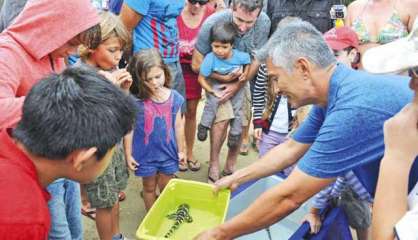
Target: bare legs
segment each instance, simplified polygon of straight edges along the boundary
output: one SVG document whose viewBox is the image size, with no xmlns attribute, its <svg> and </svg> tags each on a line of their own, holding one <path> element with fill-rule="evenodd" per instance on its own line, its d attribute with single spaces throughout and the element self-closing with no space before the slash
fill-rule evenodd
<svg viewBox="0 0 418 240">
<path fill-rule="evenodd" d="M 97 208 L 96 211 L 96 226 L 99 236 L 101 240 L 111 240 L 113 236 L 120 233 L 119 226 L 119 203 L 118 200 L 112 208 Z"/>
<path fill-rule="evenodd" d="M 187 160 L 189 160 L 194 161 L 193 154 L 193 149 L 195 140 L 196 132 L 196 112 L 199 101 L 199 99 L 194 99 L 192 100 L 187 100 L 187 111 L 185 115 L 185 139 L 187 152 L 186 154 Z"/>
<path fill-rule="evenodd" d="M 229 124 L 229 120 L 225 120 L 220 122 L 214 123 L 210 131 L 210 153 L 209 172 L 209 176 L 214 180 L 219 179 L 220 166 L 219 155 L 227 134 L 227 129 Z M 239 148 L 240 144 L 238 144 L 238 147 L 230 148 L 228 152 L 227 159 L 225 165 L 224 172 L 231 172 L 234 170 L 236 162 L 239 152 Z"/>
<path fill-rule="evenodd" d="M 240 149 L 240 153 L 244 155 L 246 155 L 248 154 L 250 141 L 249 132 L 250 124 L 246 125 L 248 126 L 243 126 L 242 129 L 242 143 Z"/>
<path fill-rule="evenodd" d="M 165 187 L 169 181 L 169 180 L 173 178 L 173 175 L 168 175 L 161 173 L 155 174 L 157 175 L 142 178 L 143 188 L 143 197 L 146 210 L 147 212 L 151 208 L 155 201 L 157 197 L 157 192 L 156 194 L 157 186 L 158 186 L 160 192 L 162 192 Z"/>
<path fill-rule="evenodd" d="M 143 177 L 142 176 L 143 192 L 143 198 L 145 206 L 146 211 L 149 211 L 155 201 L 157 196 L 156 194 L 156 190 L 158 179 L 158 175 L 153 175 L 155 176 Z"/>
</svg>

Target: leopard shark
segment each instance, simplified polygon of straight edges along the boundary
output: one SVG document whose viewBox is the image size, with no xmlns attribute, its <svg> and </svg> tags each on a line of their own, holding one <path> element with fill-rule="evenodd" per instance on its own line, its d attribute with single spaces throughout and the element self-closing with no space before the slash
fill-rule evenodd
<svg viewBox="0 0 418 240">
<path fill-rule="evenodd" d="M 169 230 L 164 236 L 164 238 L 169 238 L 180 226 L 183 222 L 191 223 L 193 220 L 189 213 L 190 207 L 188 204 L 184 204 L 184 203 L 179 205 L 175 213 L 169 214 L 166 217 L 171 220 L 173 220 L 175 221 L 171 228 Z"/>
</svg>

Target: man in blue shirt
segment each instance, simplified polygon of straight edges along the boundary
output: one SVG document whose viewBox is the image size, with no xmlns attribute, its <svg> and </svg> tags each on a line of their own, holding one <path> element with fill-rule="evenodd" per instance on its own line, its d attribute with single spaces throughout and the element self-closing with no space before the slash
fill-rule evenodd
<svg viewBox="0 0 418 240">
<path fill-rule="evenodd" d="M 137 52 L 143 49 L 155 48 L 159 50 L 164 62 L 168 65 L 172 76 L 172 88 L 176 90 L 185 98 L 185 84 L 179 60 L 178 42 L 178 30 L 176 18 L 179 16 L 184 6 L 184 1 L 174 0 L 125 0 L 120 13 L 121 18 L 127 28 L 133 32 L 133 52 Z M 185 106 L 183 103 L 182 112 L 185 112 Z"/>
<path fill-rule="evenodd" d="M 267 47 L 268 54 L 267 63 L 268 71 L 276 91 L 287 96 L 292 107 L 314 104 L 309 116 L 290 140 L 274 148 L 261 159 L 253 164 L 230 175 L 216 182 L 216 189 L 228 187 L 233 189 L 244 182 L 270 175 L 292 164 L 297 163 L 295 169 L 284 182 L 264 193 L 245 211 L 221 225 L 199 235 L 198 239 L 229 239 L 264 228 L 287 216 L 313 195 L 347 172 L 352 170 L 370 194 L 374 196 L 380 161 L 384 152 L 383 123 L 402 109 L 413 97 L 413 92 L 408 88 L 409 78 L 391 75 L 374 75 L 350 69 L 336 62 L 335 58 L 325 42 L 320 32 L 307 22 L 293 22 L 273 34 Z M 418 161 L 415 162 L 410 174 L 410 189 L 418 179 Z"/>
</svg>

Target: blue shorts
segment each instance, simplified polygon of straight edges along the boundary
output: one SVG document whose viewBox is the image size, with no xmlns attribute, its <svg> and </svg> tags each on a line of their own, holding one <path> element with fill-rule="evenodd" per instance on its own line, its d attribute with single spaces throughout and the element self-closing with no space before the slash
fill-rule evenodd
<svg viewBox="0 0 418 240">
<path fill-rule="evenodd" d="M 160 172 L 166 175 L 171 175 L 175 173 L 179 170 L 178 164 L 178 160 L 169 160 L 161 162 L 154 161 L 156 162 L 149 162 L 141 164 L 140 163 L 135 173 L 136 176 L 146 177 L 153 176 Z"/>
</svg>

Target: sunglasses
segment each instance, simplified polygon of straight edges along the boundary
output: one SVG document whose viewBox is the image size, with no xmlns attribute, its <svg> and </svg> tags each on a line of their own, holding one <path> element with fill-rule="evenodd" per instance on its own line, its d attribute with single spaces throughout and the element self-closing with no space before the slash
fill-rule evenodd
<svg viewBox="0 0 418 240">
<path fill-rule="evenodd" d="M 195 5 L 197 3 L 202 6 L 208 3 L 210 1 L 206 0 L 189 0 L 187 1 L 193 5 Z"/>
<path fill-rule="evenodd" d="M 410 77 L 413 78 L 418 78 L 418 67 L 413 67 L 415 68 L 410 68 L 408 71 Z"/>
</svg>

